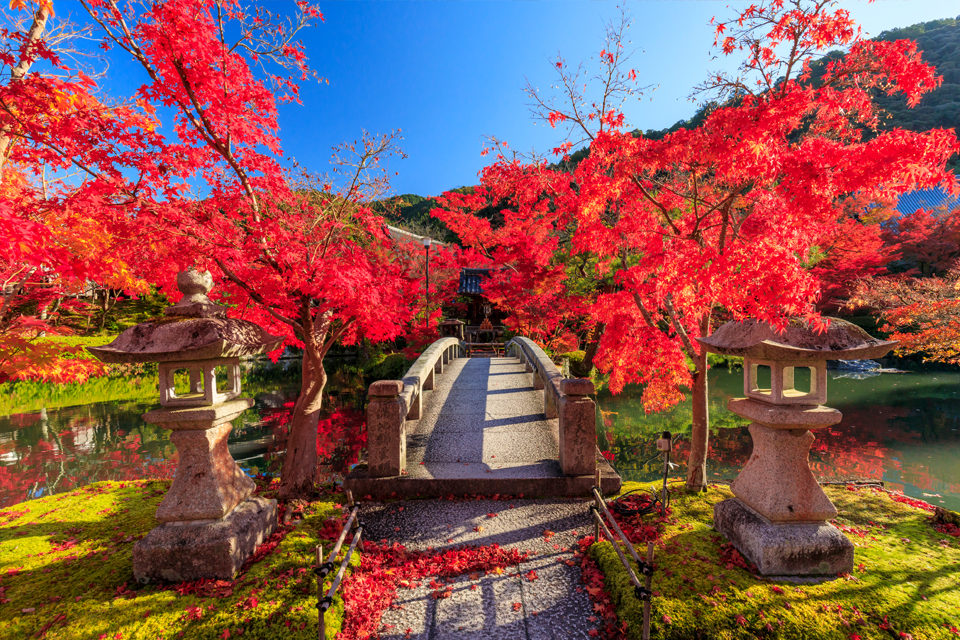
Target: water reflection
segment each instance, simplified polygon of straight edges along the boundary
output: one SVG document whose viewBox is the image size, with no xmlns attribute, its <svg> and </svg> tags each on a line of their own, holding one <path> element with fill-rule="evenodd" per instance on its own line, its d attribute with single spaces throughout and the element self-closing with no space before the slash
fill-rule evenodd
<svg viewBox="0 0 960 640">
<path fill-rule="evenodd" d="M 153 477 L 171 477 L 176 469 L 177 455 L 167 430 L 144 422 L 141 414 L 157 406 L 155 402 L 113 401 L 4 416 L 0 416 L 0 507 L 103 480 L 126 480 Z M 245 377 L 243 394 L 255 398 L 255 405 L 235 419 L 228 443 L 231 454 L 249 474 L 274 474 L 278 472 L 286 436 L 286 423 L 298 390 L 294 380 L 277 381 L 277 375 L 259 376 L 255 372 Z M 351 428 L 360 429 L 356 420 L 360 398 L 354 391 L 355 381 L 334 378 L 324 400 L 326 420 L 321 419 L 321 431 L 349 420 Z"/>
<path fill-rule="evenodd" d="M 862 380 L 830 376 L 828 404 L 844 412 L 841 424 L 818 430 L 810 455 L 811 468 L 820 479 L 834 481 L 857 479 L 883 480 L 890 488 L 902 490 L 908 495 L 954 509 L 960 509 L 960 373 L 914 373 L 886 374 Z M 644 415 L 638 393 L 625 392 L 615 398 L 605 393 L 599 397 L 601 449 L 605 441 L 615 456 L 614 465 L 625 479 L 644 480 L 655 478 L 662 473 L 662 463 L 655 449 L 654 438 L 661 430 L 690 434 L 690 402 L 662 414 Z M 708 471 L 714 480 L 734 479 L 751 452 L 751 443 L 746 421 L 725 410 L 727 399 L 742 395 L 742 372 L 713 369 L 710 379 L 711 444 Z M 687 437 L 679 439 L 675 459 L 681 465 L 673 474 L 683 477 L 688 449 Z"/>
</svg>

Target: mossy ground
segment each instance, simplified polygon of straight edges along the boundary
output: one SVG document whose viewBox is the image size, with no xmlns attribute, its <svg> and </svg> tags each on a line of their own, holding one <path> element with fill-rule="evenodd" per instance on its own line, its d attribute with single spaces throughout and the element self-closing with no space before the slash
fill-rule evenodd
<svg viewBox="0 0 960 640">
<path fill-rule="evenodd" d="M 824 487 L 841 515 L 835 520 L 855 545 L 854 572 L 817 585 L 774 582 L 758 578 L 735 564 L 720 560 L 725 539 L 711 528 L 713 504 L 732 496 L 727 487 L 713 486 L 701 494 L 672 493 L 672 509 L 656 547 L 656 571 L 653 579 L 652 638 L 726 640 L 763 638 L 844 640 L 960 638 L 960 539 L 937 532 L 930 524 L 930 513 L 895 501 L 885 492 L 871 488 Z M 592 545 L 590 552 L 601 568 L 621 621 L 626 621 L 630 637 L 641 638 L 642 612 L 626 573 L 608 542 Z M 623 492 L 642 486 L 629 482 Z M 646 545 L 637 545 L 642 555 Z"/>
<path fill-rule="evenodd" d="M 314 547 L 321 542 L 329 549 L 330 541 L 321 537 L 340 532 L 331 519 L 342 516 L 338 495 L 331 494 L 306 506 L 302 518 L 276 548 L 231 581 L 204 581 L 171 587 L 137 586 L 132 576 L 131 557 L 133 544 L 157 524 L 153 514 L 168 486 L 167 481 L 99 482 L 71 492 L 17 504 L 0 511 L 0 638 L 99 639 L 215 639 L 231 637 L 301 639 L 317 638 L 316 581 L 309 568 L 314 562 Z M 343 604 L 338 598 L 327 615 L 327 638 L 333 638 L 341 623 Z"/>
</svg>

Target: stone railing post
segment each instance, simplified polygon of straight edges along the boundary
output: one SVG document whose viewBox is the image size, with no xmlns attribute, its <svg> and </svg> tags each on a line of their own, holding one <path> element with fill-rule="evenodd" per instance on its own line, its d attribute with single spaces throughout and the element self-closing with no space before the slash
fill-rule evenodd
<svg viewBox="0 0 960 640">
<path fill-rule="evenodd" d="M 564 475 L 594 475 L 596 467 L 596 405 L 590 396 L 594 393 L 594 385 L 589 379 L 565 379 L 560 381 L 557 411 L 559 415 L 559 461 Z"/>
<path fill-rule="evenodd" d="M 559 417 L 558 410 L 558 400 L 561 394 L 559 380 L 553 379 L 549 384 L 544 386 L 544 414 L 547 419 L 554 419 Z"/>
<path fill-rule="evenodd" d="M 367 414 L 368 472 L 370 477 L 388 477 L 399 476 L 406 467 L 405 407 L 400 395 L 404 384 L 397 380 L 381 380 L 371 384 L 368 394 Z"/>
</svg>

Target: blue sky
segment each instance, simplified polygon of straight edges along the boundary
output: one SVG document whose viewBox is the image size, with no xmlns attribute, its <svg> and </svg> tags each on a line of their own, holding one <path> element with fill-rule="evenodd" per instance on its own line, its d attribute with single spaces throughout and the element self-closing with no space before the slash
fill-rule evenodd
<svg viewBox="0 0 960 640">
<path fill-rule="evenodd" d="M 310 83 L 302 87 L 302 104 L 281 106 L 281 137 L 285 153 L 316 174 L 325 172 L 333 145 L 359 137 L 361 130 L 380 132 L 402 129 L 405 158 L 390 163 L 393 192 L 435 195 L 447 189 L 477 182 L 477 171 L 489 160 L 480 156 L 487 134 L 508 141 L 513 149 L 547 151 L 562 141 L 561 132 L 531 119 L 523 89 L 527 79 L 545 89 L 555 77 L 551 62 L 560 53 L 571 63 L 590 60 L 602 48 L 605 24 L 619 15 L 616 3 L 597 0 L 436 1 L 384 0 L 377 2 L 319 2 L 327 20 L 304 34 L 310 64 L 329 84 Z M 658 85 L 656 90 L 625 108 L 630 127 L 660 129 L 692 114 L 696 106 L 688 100 L 691 88 L 724 62 L 713 59 L 711 17 L 732 16 L 732 8 L 748 3 L 699 0 L 641 0 L 627 3 L 635 24 L 628 35 L 636 52 L 632 61 L 642 84 Z M 867 33 L 875 35 L 886 29 L 960 14 L 958 0 L 879 0 L 871 4 L 857 0 L 843 0 Z M 131 68 L 120 62 L 112 71 L 113 80 L 122 84 Z"/>
</svg>

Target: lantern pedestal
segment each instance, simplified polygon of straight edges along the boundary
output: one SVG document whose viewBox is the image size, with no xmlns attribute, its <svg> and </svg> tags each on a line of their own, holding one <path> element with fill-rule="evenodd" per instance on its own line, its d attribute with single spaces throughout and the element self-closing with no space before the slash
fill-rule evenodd
<svg viewBox="0 0 960 640">
<path fill-rule="evenodd" d="M 840 422 L 842 415 L 840 411 L 824 406 L 780 406 L 745 398 L 729 400 L 728 408 L 737 415 L 754 420 L 749 426 L 753 447 L 750 457 L 739 475 L 730 485 L 733 493 L 742 502 L 772 522 L 820 522 L 835 518 L 837 510 L 823 491 L 809 467 L 809 450 L 815 438 L 810 430 L 827 426 Z"/>
<path fill-rule="evenodd" d="M 773 578 L 804 577 L 836 577 L 839 573 L 852 571 L 855 547 L 837 528 L 825 522 L 799 523 L 773 523 L 735 498 L 723 501 L 714 506 L 714 528 L 721 533 L 750 561 L 756 565 L 760 574 Z"/>
<path fill-rule="evenodd" d="M 276 523 L 276 501 L 251 497 L 256 485 L 234 461 L 227 448 L 227 438 L 232 427 L 230 421 L 254 404 L 251 399 L 237 399 L 216 405 L 197 408 L 153 410 L 144 415 L 145 420 L 172 430 L 171 438 L 179 453 L 179 462 L 173 484 L 155 513 L 161 524 L 135 545 L 133 552 L 134 577 L 141 583 L 153 580 L 184 581 L 205 578 L 231 579 L 249 555 L 273 530 Z"/>
<path fill-rule="evenodd" d="M 730 487 L 736 498 L 714 505 L 714 528 L 725 535 L 747 559 L 757 565 L 760 574 L 768 576 L 835 576 L 839 573 L 853 571 L 853 546 L 840 531 L 826 522 L 837 515 L 837 510 L 823 491 L 809 467 L 809 449 L 815 438 L 810 430 L 839 423 L 842 413 L 826 406 L 776 405 L 748 398 L 732 399 L 727 406 L 735 414 L 754 420 L 749 426 L 753 447 L 750 458 Z"/>
<path fill-rule="evenodd" d="M 152 530 L 133 547 L 133 569 L 135 578 L 141 583 L 156 581 L 181 582 L 207 578 L 229 580 L 233 578 L 244 562 L 273 530 L 277 520 L 276 501 L 262 498 L 250 498 L 240 503 L 224 518 L 217 520 L 162 524 Z"/>
</svg>

